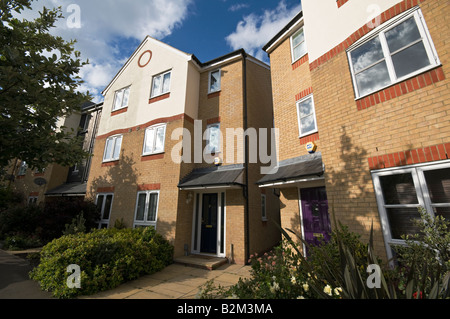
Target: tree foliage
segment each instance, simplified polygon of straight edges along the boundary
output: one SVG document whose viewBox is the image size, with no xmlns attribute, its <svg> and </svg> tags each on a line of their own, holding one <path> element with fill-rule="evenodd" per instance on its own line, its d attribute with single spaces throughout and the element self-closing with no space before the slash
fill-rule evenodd
<svg viewBox="0 0 450 319">
<path fill-rule="evenodd" d="M 35 20 L 31 21 L 16 17 L 25 9 L 31 9 L 31 0 L 0 0 L 0 167 L 5 166 L 15 157 L 27 162 L 29 168 L 43 168 L 52 163 L 70 166 L 80 161 L 88 155 L 82 151 L 81 144 L 73 130 L 57 127 L 57 120 L 71 114 L 90 98 L 89 94 L 77 92 L 77 88 L 82 82 L 81 78 L 77 75 L 81 67 L 89 62 L 80 61 L 80 53 L 74 49 L 75 40 L 67 42 L 60 37 L 50 34 L 50 30 L 55 27 L 56 21 L 62 17 L 61 8 L 43 9 Z"/>
</svg>

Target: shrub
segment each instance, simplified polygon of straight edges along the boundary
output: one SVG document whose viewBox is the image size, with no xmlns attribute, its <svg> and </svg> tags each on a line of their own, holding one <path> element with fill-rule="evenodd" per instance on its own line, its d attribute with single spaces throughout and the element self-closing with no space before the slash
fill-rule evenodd
<svg viewBox="0 0 450 319">
<path fill-rule="evenodd" d="M 19 233 L 15 233 L 17 234 L 6 237 L 3 248 L 5 249 L 14 251 L 15 250 L 19 250 L 33 248 L 41 247 L 42 243 L 39 238 L 35 237 L 37 236 L 23 234 Z"/>
<path fill-rule="evenodd" d="M 406 239 L 406 247 L 397 247 L 397 258 L 398 266 L 394 271 L 381 266 L 381 260 L 375 256 L 373 248 L 373 231 L 371 230 L 368 245 L 361 242 L 358 235 L 348 231 L 347 227 L 340 224 L 332 233 L 331 240 L 316 247 L 308 247 L 309 253 L 307 258 L 303 257 L 301 250 L 286 231 L 282 229 L 285 240 L 284 245 L 277 247 L 272 253 L 259 257 L 253 255 L 250 261 L 252 269 L 250 278 L 242 279 L 235 285 L 229 288 L 214 287 L 212 282 L 207 283 L 199 295 L 200 298 L 221 298 L 225 297 L 244 298 L 333 298 L 356 299 L 396 299 L 400 298 L 413 299 L 423 298 L 425 299 L 450 298 L 450 236 L 449 232 L 450 224 L 441 217 L 431 218 L 429 214 L 421 211 L 422 219 L 419 223 L 421 234 Z M 368 265 L 377 265 L 380 271 L 380 286 L 372 288 L 367 285 L 369 274 L 366 270 Z"/>
<path fill-rule="evenodd" d="M 83 215 L 85 232 L 98 227 L 98 221 L 100 216 L 96 206 L 93 202 L 74 199 L 55 199 L 44 206 L 31 205 L 25 206 L 17 205 L 13 205 L 5 210 L 0 212 L 0 238 L 4 238 L 16 235 L 18 233 L 30 237 L 38 237 L 43 243 L 48 242 L 63 235 L 66 230 L 66 225 L 71 225 L 73 219 L 78 217 L 81 213 Z"/>
<path fill-rule="evenodd" d="M 83 213 L 83 217 L 85 221 L 86 232 L 98 227 L 98 220 L 100 219 L 100 215 L 96 206 L 93 202 L 76 199 L 56 198 L 50 202 L 46 202 L 45 206 L 42 211 L 37 231 L 39 236 L 45 241 L 50 241 L 63 235 L 66 228 L 66 224 L 70 224 L 80 213 Z"/>
<path fill-rule="evenodd" d="M 40 218 L 42 215 L 42 208 L 38 206 L 34 205 L 28 206 L 17 206 L 11 207 L 1 212 L 0 213 L 0 238 L 4 238 L 16 235 L 18 233 L 28 236 L 34 235 L 36 232 L 36 227 L 40 222 Z"/>
<path fill-rule="evenodd" d="M 406 289 L 408 285 L 407 279 L 410 280 L 411 289 L 421 298 L 425 298 L 430 295 L 433 288 L 442 278 L 446 273 L 450 273 L 450 222 L 442 216 L 431 217 L 422 207 L 418 210 L 422 219 L 412 220 L 419 228 L 419 233 L 413 235 L 401 237 L 405 240 L 406 245 L 402 246 L 398 245 L 393 247 L 396 254 L 395 260 L 398 265 L 390 275 L 392 280 L 398 284 L 401 294 L 407 294 Z M 450 297 L 450 290 L 447 290 L 447 296 Z"/>
<path fill-rule="evenodd" d="M 65 236 L 54 240 L 43 248 L 40 255 L 40 264 L 30 273 L 30 277 L 39 282 L 42 289 L 52 292 L 53 296 L 60 298 L 71 298 L 81 295 L 88 295 L 113 288 L 127 281 L 135 279 L 144 274 L 149 274 L 159 271 L 172 262 L 173 248 L 165 239 L 151 228 L 140 228 L 136 229 L 107 229 L 95 230 L 86 234 L 79 233 Z M 81 289 L 68 288 L 66 281 L 71 274 L 67 272 L 67 267 L 72 264 L 79 265 L 81 272 Z"/>
</svg>

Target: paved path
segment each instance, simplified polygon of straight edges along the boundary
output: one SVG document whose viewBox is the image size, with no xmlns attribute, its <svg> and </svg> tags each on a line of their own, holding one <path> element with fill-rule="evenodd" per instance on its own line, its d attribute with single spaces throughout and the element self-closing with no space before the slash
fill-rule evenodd
<svg viewBox="0 0 450 319">
<path fill-rule="evenodd" d="M 51 294 L 41 290 L 38 283 L 30 279 L 28 275 L 32 268 L 28 261 L 0 249 L 0 299 L 51 299 Z"/>
<path fill-rule="evenodd" d="M 176 264 L 172 264 L 161 271 L 152 275 L 147 275 L 133 281 L 124 284 L 114 289 L 89 296 L 80 297 L 80 299 L 194 299 L 202 286 L 208 281 L 213 279 L 216 286 L 220 285 L 224 287 L 236 284 L 240 277 L 249 277 L 250 266 L 237 265 L 233 264 L 232 265 L 226 264 L 212 271 Z"/>
<path fill-rule="evenodd" d="M 161 271 L 151 275 L 143 276 L 136 280 L 124 284 L 114 289 L 89 296 L 83 296 L 78 299 L 195 299 L 201 287 L 214 278 L 214 285 L 225 287 L 236 284 L 241 277 L 248 277 L 250 272 L 250 266 L 237 265 L 233 264 L 225 264 L 212 271 L 204 269 L 186 266 L 179 264 L 172 264 Z M 13 254 L 0 249 L 0 299 L 52 299 L 51 294 L 41 290 L 38 283 L 30 279 L 28 275 L 32 268 L 28 261 Z"/>
</svg>

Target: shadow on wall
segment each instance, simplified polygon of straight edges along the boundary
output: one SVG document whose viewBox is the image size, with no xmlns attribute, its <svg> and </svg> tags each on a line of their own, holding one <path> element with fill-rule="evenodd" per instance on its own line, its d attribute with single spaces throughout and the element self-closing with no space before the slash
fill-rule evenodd
<svg viewBox="0 0 450 319">
<path fill-rule="evenodd" d="M 142 175 L 136 168 L 136 163 L 133 158 L 133 153 L 129 156 L 121 154 L 120 159 L 112 165 L 107 167 L 103 175 L 97 176 L 92 179 L 88 192 L 95 200 L 95 196 L 101 192 L 110 193 L 114 193 L 113 204 L 111 211 L 109 226 L 111 228 L 119 224 L 128 228 L 133 227 L 135 215 L 136 201 L 138 191 L 139 179 Z M 171 236 L 175 228 L 175 222 L 166 222 L 159 217 L 165 213 L 158 208 L 157 217 L 157 231 L 171 240 Z"/>
<path fill-rule="evenodd" d="M 351 137 L 347 132 L 346 127 L 342 126 L 340 130 L 339 147 L 335 147 L 336 152 L 340 152 L 338 158 L 333 161 L 326 163 L 325 170 L 325 181 L 328 200 L 330 219 L 332 223 L 332 228 L 335 229 L 334 220 L 348 226 L 350 231 L 360 234 L 362 242 L 368 242 L 370 230 L 373 221 L 374 237 L 376 252 L 380 257 L 385 255 L 384 241 L 381 230 L 381 227 L 370 171 L 367 164 L 368 152 L 362 147 L 354 144 Z M 292 225 L 298 225 L 298 219 L 292 218 L 291 221 Z M 331 157 L 324 157 L 325 161 Z"/>
</svg>

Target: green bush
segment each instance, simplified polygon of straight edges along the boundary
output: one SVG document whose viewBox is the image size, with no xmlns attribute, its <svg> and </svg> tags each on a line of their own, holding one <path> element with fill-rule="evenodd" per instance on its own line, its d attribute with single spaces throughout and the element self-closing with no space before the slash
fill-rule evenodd
<svg viewBox="0 0 450 319">
<path fill-rule="evenodd" d="M 408 284 L 407 279 L 410 280 L 411 287 L 418 298 L 425 298 L 429 296 L 436 283 L 439 282 L 446 273 L 450 273 L 450 222 L 442 216 L 431 217 L 424 209 L 420 208 L 419 211 L 422 219 L 412 221 L 419 227 L 419 233 L 413 235 L 401 237 L 405 240 L 406 245 L 399 245 L 392 247 L 396 255 L 395 260 L 398 266 L 389 274 L 391 280 L 397 283 L 399 289 L 402 294 L 406 295 L 406 289 Z M 447 294 L 450 298 L 450 292 L 448 289 Z"/>
<path fill-rule="evenodd" d="M 113 288 L 127 281 L 135 279 L 144 274 L 150 274 L 161 270 L 172 262 L 173 248 L 161 235 L 157 234 L 153 228 L 139 228 L 137 229 L 107 229 L 95 230 L 86 234 L 81 233 L 64 236 L 51 242 L 44 247 L 40 255 L 40 264 L 30 274 L 31 278 L 39 282 L 42 289 L 52 292 L 53 296 L 60 298 L 72 298 L 82 295 L 88 295 Z M 81 288 L 68 288 L 67 279 L 72 273 L 67 272 L 67 267 L 74 264 L 79 265 L 81 272 Z"/>
<path fill-rule="evenodd" d="M 29 237 L 36 237 L 43 242 L 48 242 L 63 235 L 66 230 L 66 225 L 73 223 L 73 219 L 78 217 L 82 214 L 84 221 L 83 226 L 86 232 L 98 227 L 98 222 L 100 215 L 96 206 L 93 202 L 74 199 L 64 199 L 55 199 L 44 206 L 30 205 L 26 206 L 18 205 L 12 205 L 6 209 L 0 212 L 0 239 L 4 239 L 19 234 Z"/>
<path fill-rule="evenodd" d="M 10 236 L 6 237 L 3 248 L 8 250 L 15 251 L 25 249 L 41 247 L 42 243 L 39 238 L 35 237 L 37 236 L 27 235 L 17 233 L 17 234 Z"/>
<path fill-rule="evenodd" d="M 252 268 L 250 277 L 239 281 L 236 285 L 229 288 L 215 287 L 212 282 L 208 282 L 199 294 L 199 298 L 221 298 L 230 297 L 246 299 L 261 298 L 308 298 L 361 299 L 444 299 L 450 297 L 450 223 L 440 216 L 432 218 L 426 212 L 421 211 L 422 219 L 419 223 L 421 231 L 417 236 L 406 238 L 406 246 L 397 247 L 397 267 L 393 270 L 381 264 L 381 260 L 375 256 L 373 248 L 373 231 L 371 230 L 368 244 L 362 243 L 357 234 L 349 232 L 347 227 L 339 224 L 338 228 L 333 230 L 330 241 L 314 247 L 309 247 L 309 254 L 306 259 L 301 253 L 300 245 L 294 242 L 288 233 L 282 229 L 285 239 L 284 244 L 269 254 L 254 256 L 250 260 Z M 380 286 L 371 288 L 368 284 L 369 274 L 366 268 L 370 265 L 377 265 L 380 270 Z"/>
</svg>

